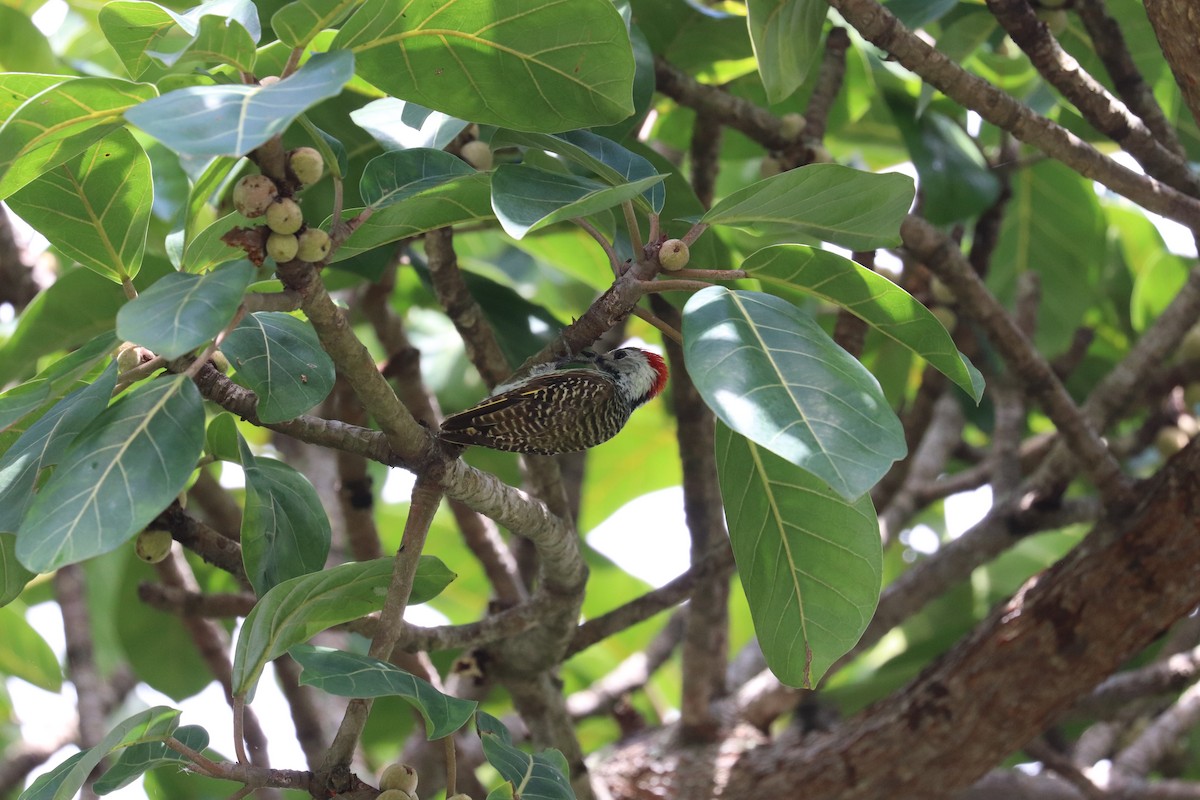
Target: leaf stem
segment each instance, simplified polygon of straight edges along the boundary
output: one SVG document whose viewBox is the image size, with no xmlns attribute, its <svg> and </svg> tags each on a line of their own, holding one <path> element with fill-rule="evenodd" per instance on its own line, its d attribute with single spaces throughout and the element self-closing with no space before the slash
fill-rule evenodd
<svg viewBox="0 0 1200 800">
<path fill-rule="evenodd" d="M 633 252 L 633 257 L 636 261 L 640 261 L 645 257 L 644 250 L 644 244 L 632 201 L 627 200 L 622 203 L 622 208 L 629 233 L 631 245 Z"/>
<path fill-rule="evenodd" d="M 304 51 L 303 47 L 296 47 L 290 52 L 289 57 L 279 77 L 282 79 L 287 77 L 296 71 Z"/>
<path fill-rule="evenodd" d="M 235 752 L 238 763 L 244 765 L 250 765 L 245 749 L 244 734 L 244 721 L 245 699 L 244 695 L 238 694 L 233 697 L 233 733 Z"/>
<path fill-rule="evenodd" d="M 454 739 L 454 735 L 450 734 L 443 738 L 445 752 L 446 770 L 446 789 L 445 794 L 447 798 L 452 797 L 456 793 L 456 749 Z"/>
</svg>

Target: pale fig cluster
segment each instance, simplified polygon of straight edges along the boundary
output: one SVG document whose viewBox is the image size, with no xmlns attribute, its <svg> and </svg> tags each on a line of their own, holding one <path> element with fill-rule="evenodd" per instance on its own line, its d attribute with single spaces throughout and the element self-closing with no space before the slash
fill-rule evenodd
<svg viewBox="0 0 1200 800">
<path fill-rule="evenodd" d="M 291 197 L 281 195 L 280 188 L 268 175 L 256 174 L 243 176 L 233 189 L 233 200 L 236 211 L 249 218 L 264 217 L 266 238 L 265 252 L 279 264 L 297 259 L 308 262 L 320 262 L 330 253 L 331 243 L 328 234 L 318 228 L 306 226 L 301 206 Z M 312 147 L 298 147 L 287 154 L 288 169 L 302 187 L 316 182 L 323 176 L 325 165 L 321 154 Z"/>
</svg>

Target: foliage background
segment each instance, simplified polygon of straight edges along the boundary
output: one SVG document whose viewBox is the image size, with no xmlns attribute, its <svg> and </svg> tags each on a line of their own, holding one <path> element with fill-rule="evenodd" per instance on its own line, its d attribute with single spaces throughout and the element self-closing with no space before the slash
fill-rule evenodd
<svg viewBox="0 0 1200 800">
<path fill-rule="evenodd" d="M 714 457 L 734 440 L 686 380 L 675 350 L 670 396 L 639 411 L 618 439 L 562 462 L 564 497 L 552 472 L 522 472 L 514 456 L 472 449 L 466 462 L 545 499 L 556 517 L 572 509 L 584 534 L 634 498 L 683 484 L 696 566 L 681 580 L 655 591 L 584 546 L 588 585 L 570 587 L 586 621 L 619 610 L 602 641 L 541 609 L 555 647 L 501 628 L 487 600 L 511 601 L 494 568 L 531 563 L 531 548 L 514 536 L 511 559 L 489 562 L 463 543 L 464 511 L 445 503 L 431 521 L 425 549 L 458 574 L 431 603 L 457 627 L 485 620 L 482 639 L 411 630 L 398 664 L 477 700 L 521 734 L 520 711 L 537 745 L 567 752 L 577 795 L 590 792 L 576 757 L 590 755 L 591 781 L 616 797 L 749 796 L 804 788 L 815 796 L 1195 797 L 1198 646 L 1195 487 L 1196 318 L 1200 296 L 1193 249 L 1173 254 L 1148 214 L 1200 227 L 1196 81 L 1195 26 L 1184 3 L 1080 0 L 1053 7 L 1014 0 L 943 2 L 792 2 L 702 5 L 637 1 L 624 8 L 631 33 L 605 44 L 620 54 L 602 63 L 632 94 L 634 117 L 614 92 L 602 132 L 667 174 L 664 225 L 678 237 L 694 218 L 775 172 L 798 177 L 828 161 L 876 173 L 911 163 L 920 187 L 913 212 L 872 228 L 860 215 L 900 196 L 864 191 L 845 216 L 852 234 L 875 237 L 840 251 L 894 279 L 954 332 L 954 344 L 984 372 L 988 388 L 980 405 L 894 341 L 844 312 L 850 294 L 818 299 L 755 269 L 766 245 L 815 242 L 808 213 L 789 206 L 783 230 L 761 209 L 743 224 L 714 227 L 694 242 L 691 267 L 747 270 L 727 285 L 787 296 L 870 369 L 900 422 L 909 451 L 870 492 L 881 532 L 883 598 L 862 639 L 815 693 L 784 685 L 768 670 L 728 553 Z M 370 350 L 371 364 L 321 340 L 343 373 L 316 414 L 387 432 L 340 451 L 300 444 L 314 429 L 293 423 L 293 437 L 237 422 L 253 456 L 278 455 L 309 479 L 329 517 L 335 561 L 395 553 L 413 508 L 376 497 L 393 453 L 417 453 L 417 436 L 364 397 L 363 367 L 378 364 L 418 420 L 467 406 L 527 356 L 563 338 L 570 344 L 661 338 L 643 319 L 623 320 L 639 291 L 595 301 L 615 280 L 602 250 L 586 232 L 563 222 L 523 236 L 522 223 L 494 224 L 495 200 L 475 174 L 451 184 L 463 214 L 446 216 L 441 200 L 394 205 L 351 238 L 322 276 Z M 70 679 L 80 693 L 79 721 L 60 740 L 96 746 L 132 708 L 114 714 L 139 680 L 177 700 L 196 693 L 229 666 L 228 630 L 254 600 L 233 576 L 195 557 L 214 554 L 189 519 L 236 534 L 246 496 L 221 489 L 211 468 L 189 485 L 189 505 L 158 518 L 186 548 L 155 570 L 122 547 L 32 582 L 0 612 L 0 670 L 50 690 Z M 316 143 L 296 114 L 337 139 L 329 154 L 345 160 L 345 208 L 356 209 L 380 129 L 353 115 L 377 88 L 467 120 L 522 130 L 492 141 L 500 161 L 520 151 L 525 164 L 560 169 L 529 132 L 598 125 L 590 115 L 536 107 L 533 91 L 503 82 L 429 93 L 381 55 L 384 32 L 355 25 L 294 42 L 280 3 L 228 4 L 221 16 L 245 21 L 246 39 L 224 26 L 201 27 L 192 53 L 167 66 L 114 36 L 114 22 L 170 25 L 171 15 L 143 4 L 70 4 L 63 26 L 46 38 L 29 22 L 40 3 L 0 4 L 0 65 L 8 73 L 133 77 L 167 91 L 212 81 L 192 70 L 199 63 L 222 77 L 280 74 L 294 50 L 356 48 L 353 80 L 334 56 L 296 74 L 310 82 L 294 101 L 278 95 L 284 147 Z M 153 204 L 92 226 L 101 232 L 148 228 L 113 251 L 139 292 L 171 272 L 172 233 L 187 208 L 185 266 L 198 274 L 229 259 L 218 228 L 198 236 L 230 210 L 217 188 L 234 160 L 198 192 L 176 113 L 137 111 L 148 90 L 106 121 L 117 132 L 129 121 L 167 142 L 128 132 L 121 169 L 94 172 L 98 199 L 139 175 L 153 175 Z M 0 241 L 0 288 L 16 316 L 0 344 L 0 384 L 14 386 L 113 325 L 127 299 L 100 242 L 64 235 L 37 266 L 11 240 L 7 220 Z M 397 758 L 417 764 L 427 793 L 441 790 L 446 772 L 409 705 L 387 697 L 366 722 L 356 772 L 364 780 Z M 298 689 L 297 667 L 285 660 L 280 675 L 310 763 L 272 766 L 318 772 L 341 713 L 330 699 Z M 57 749 L 21 741 L 9 708 L 0 789 L 13 794 Z M 536 504 L 506 506 L 492 495 L 491 516 L 544 547 L 563 530 Z M 945 498 L 981 486 L 992 488 L 991 514 L 958 538 L 946 535 Z M 69 653 L 60 666 L 22 612 L 51 599 L 61 605 Z M 146 778 L 150 795 L 228 796 L 232 788 L 162 768 Z M 636 253 L 616 204 L 599 203 L 590 218 L 619 254 L 658 270 L 653 253 Z M 460 735 L 460 786 L 476 796 L 496 785 L 473 732 Z M 43 216 L 0 176 L 10 209 L 49 234 L 63 225 L 62 203 Z M 233 417 L 209 405 L 208 449 L 239 453 Z M 330 179 L 302 194 L 307 219 L 327 222 L 339 204 Z M 694 285 L 641 302 L 642 312 L 673 324 Z M 0 157 L 9 176 L 37 177 L 12 146 L 18 125 L 0 129 Z M 845 530 L 801 504 L 787 510 L 822 534 Z M 578 21 L 546 18 L 527 30 L 578 32 Z M 532 105 L 483 103 L 486 92 L 508 89 Z M 455 660 L 479 646 L 485 679 Z M 564 86 L 546 84 L 565 109 L 584 107 Z M 322 320 L 306 293 L 305 314 L 323 335 L 336 312 Z M 464 144 L 451 122 L 439 147 Z M 230 396 L 226 408 L 244 417 L 246 397 Z M 382 126 L 385 137 L 404 131 L 393 114 Z M 687 348 L 701 341 L 682 321 Z"/>
</svg>

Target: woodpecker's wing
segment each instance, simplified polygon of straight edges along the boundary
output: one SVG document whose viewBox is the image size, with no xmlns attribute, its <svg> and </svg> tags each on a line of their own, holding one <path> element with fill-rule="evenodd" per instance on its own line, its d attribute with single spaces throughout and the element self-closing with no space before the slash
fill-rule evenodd
<svg viewBox="0 0 1200 800">
<path fill-rule="evenodd" d="M 596 421 L 591 419 L 598 409 L 609 406 L 616 388 L 611 378 L 595 370 L 571 369 L 536 376 L 521 384 L 484 400 L 475 406 L 446 418 L 441 427 L 440 435 L 443 440 L 461 445 L 478 445 L 501 450 L 532 453 L 559 453 L 585 449 L 596 444 L 594 430 Z"/>
</svg>

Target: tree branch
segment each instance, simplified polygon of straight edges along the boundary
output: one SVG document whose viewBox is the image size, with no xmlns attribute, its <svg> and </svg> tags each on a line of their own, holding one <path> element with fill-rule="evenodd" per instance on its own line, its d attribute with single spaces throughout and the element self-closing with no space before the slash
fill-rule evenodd
<svg viewBox="0 0 1200 800">
<path fill-rule="evenodd" d="M 1195 230 L 1200 230 L 1200 202 L 1171 188 L 1152 178 L 1140 175 L 1118 164 L 1058 125 L 1038 115 L 999 89 L 967 72 L 903 26 L 895 16 L 874 0 L 830 0 L 830 4 L 866 39 L 887 52 L 902 65 L 964 107 L 975 111 L 987 121 L 1062 162 L 1077 172 L 1102 184 L 1145 208 L 1177 221 Z"/>
</svg>

